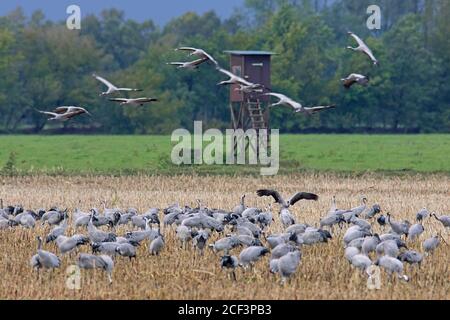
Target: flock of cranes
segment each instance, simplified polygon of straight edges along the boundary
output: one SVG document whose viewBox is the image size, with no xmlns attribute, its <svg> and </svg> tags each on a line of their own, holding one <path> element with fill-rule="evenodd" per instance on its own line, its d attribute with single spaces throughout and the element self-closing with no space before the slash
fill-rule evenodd
<svg viewBox="0 0 450 320">
<path fill-rule="evenodd" d="M 30 266 L 36 270 L 45 269 L 49 270 L 61 267 L 63 259 L 71 260 L 77 254 L 76 264 L 83 269 L 99 269 L 104 271 L 109 282 L 113 281 L 114 262 L 118 259 L 138 259 L 142 254 L 157 256 L 164 253 L 167 244 L 165 238 L 172 233 L 180 244 L 171 240 L 170 245 L 179 246 L 203 255 L 205 250 L 212 250 L 217 256 L 217 262 L 221 268 L 229 270 L 233 279 L 237 280 L 235 270 L 240 267 L 247 269 L 269 254 L 268 265 L 270 272 L 279 275 L 283 283 L 295 274 L 302 259 L 309 259 L 301 248 L 305 246 L 321 245 L 325 246 L 331 241 L 342 241 L 344 256 L 354 268 L 359 269 L 369 276 L 369 267 L 376 265 L 406 281 L 410 279 L 405 273 L 404 263 L 421 265 L 424 258 L 439 247 L 441 239 L 445 241 L 440 232 L 422 242 L 421 236 L 429 219 L 437 219 L 444 229 L 450 228 L 450 216 L 439 216 L 423 208 L 416 214 L 414 225 L 407 221 L 394 221 L 389 213 L 385 217 L 379 205 L 368 206 L 366 197 L 362 197 L 360 206 L 348 209 L 338 209 L 334 197 L 328 212 L 314 225 L 302 224 L 291 211 L 293 206 L 301 201 L 317 201 L 319 197 L 315 194 L 306 192 L 295 193 L 288 201 L 275 190 L 263 189 L 256 192 L 258 197 L 272 197 L 279 208 L 278 214 L 272 213 L 272 203 L 264 209 L 246 206 L 244 194 L 239 204 L 231 210 L 206 208 L 199 199 L 196 208 L 174 204 L 162 210 L 152 208 L 141 214 L 134 208 L 127 209 L 109 208 L 103 202 L 103 213 L 95 208 L 86 213 L 77 208 L 73 213 L 53 207 L 49 209 L 27 210 L 18 205 L 0 208 L 0 231 L 20 227 L 36 230 L 37 251 L 30 259 Z M 421 252 L 408 249 L 409 244 L 417 244 L 420 240 L 422 248 Z M 80 248 L 84 246 L 89 246 L 91 254 Z M 385 231 L 376 234 L 375 227 Z"/>
<path fill-rule="evenodd" d="M 189 52 L 189 56 L 196 56 L 196 60 L 184 62 L 171 62 L 166 64 L 175 66 L 180 69 L 194 70 L 206 63 L 212 63 L 219 72 L 227 76 L 229 78 L 218 83 L 218 85 L 237 85 L 236 90 L 246 93 L 255 93 L 264 92 L 264 86 L 260 84 L 250 82 L 239 76 L 221 67 L 217 61 L 209 54 L 205 50 L 191 47 L 181 47 L 174 50 L 178 51 Z M 274 103 L 269 107 L 274 107 L 282 105 L 291 107 L 295 113 L 312 114 L 335 108 L 335 105 L 309 107 L 305 107 L 300 103 L 282 94 L 273 92 L 268 92 L 262 94 L 279 98 L 278 102 Z M 66 121 L 83 114 L 91 115 L 85 108 L 73 106 L 57 107 L 54 111 L 37 111 L 51 117 L 47 120 Z M 93 77 L 107 87 L 106 91 L 101 93 L 100 96 L 107 96 L 115 93 L 128 92 L 138 92 L 142 91 L 141 89 L 117 87 L 103 77 L 93 74 Z M 358 43 L 358 47 L 353 47 L 349 46 L 348 49 L 365 54 L 370 58 L 374 65 L 379 65 L 378 61 L 371 50 L 362 39 L 352 32 L 348 32 Z M 140 97 L 138 98 L 111 98 L 110 101 L 116 102 L 122 105 L 139 106 L 158 101 L 158 99 L 146 97 Z M 341 79 L 345 88 L 349 88 L 355 84 L 359 84 L 365 86 L 369 83 L 369 77 L 359 74 L 354 73 L 345 78 Z"/>
</svg>

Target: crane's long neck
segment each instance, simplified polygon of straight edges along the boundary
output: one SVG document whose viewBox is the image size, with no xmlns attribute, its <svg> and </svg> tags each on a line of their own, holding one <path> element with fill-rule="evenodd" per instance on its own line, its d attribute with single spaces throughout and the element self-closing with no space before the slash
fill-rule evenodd
<svg viewBox="0 0 450 320">
<path fill-rule="evenodd" d="M 41 250 L 42 245 L 42 241 L 40 237 L 37 238 L 38 244 L 38 245 L 37 249 L 40 250 Z"/>
</svg>

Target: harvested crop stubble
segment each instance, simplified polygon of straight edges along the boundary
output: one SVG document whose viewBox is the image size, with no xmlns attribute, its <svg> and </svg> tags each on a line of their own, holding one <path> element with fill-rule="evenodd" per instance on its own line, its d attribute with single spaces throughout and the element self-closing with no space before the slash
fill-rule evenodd
<svg viewBox="0 0 450 320">
<path fill-rule="evenodd" d="M 443 243 L 433 255 L 426 258 L 421 268 L 407 266 L 405 272 L 412 279 L 408 284 L 397 279 L 390 280 L 383 271 L 381 290 L 367 290 L 366 277 L 353 270 L 343 256 L 342 233 L 338 231 L 330 243 L 302 248 L 303 256 L 299 269 L 288 284 L 281 286 L 278 277 L 268 272 L 268 257 L 263 258 L 252 271 L 237 270 L 237 283 L 232 282 L 226 272 L 220 270 L 218 255 L 207 249 L 204 256 L 194 255 L 192 249 L 182 250 L 173 230 L 164 230 L 167 245 L 161 255 L 156 257 L 148 254 L 148 243 L 139 247 L 137 260 L 131 262 L 124 258 L 117 258 L 113 275 L 114 283 L 109 286 L 102 271 L 82 271 L 81 290 L 66 289 L 66 270 L 76 259 L 75 255 L 62 257 L 62 268 L 52 272 L 35 273 L 29 265 L 29 260 L 36 250 L 36 235 L 45 236 L 49 229 L 38 226 L 33 230 L 16 229 L 0 231 L 0 276 L 0 298 L 5 299 L 70 299 L 253 299 L 450 299 L 449 271 L 450 247 Z M 444 215 L 450 212 L 449 192 L 450 181 L 447 176 L 385 177 L 370 175 L 354 178 L 310 174 L 275 177 L 250 177 L 144 176 L 113 178 L 109 177 L 36 177 L 2 178 L 0 194 L 6 204 L 20 204 L 27 208 L 58 206 L 72 211 L 79 206 L 86 211 L 92 207 L 101 207 L 100 202 L 106 199 L 109 207 L 135 207 L 141 212 L 151 207 L 163 208 L 175 202 L 195 206 L 197 198 L 210 208 L 231 209 L 238 204 L 241 194 L 247 193 L 246 205 L 265 207 L 273 200 L 266 198 L 256 198 L 255 191 L 259 188 L 272 187 L 287 195 L 300 191 L 310 191 L 320 195 L 319 202 L 302 202 L 291 209 L 299 221 L 318 226 L 318 220 L 328 212 L 331 196 L 336 195 L 339 208 L 350 208 L 359 204 L 359 197 L 363 194 L 367 196 L 370 204 L 379 203 L 385 212 L 390 211 L 396 220 L 414 220 L 416 212 L 423 207 Z M 440 232 L 450 244 L 449 233 L 436 220 L 428 218 L 424 223 L 426 231 L 421 240 Z M 282 229 L 276 214 L 276 222 L 267 233 L 277 233 Z M 409 248 L 421 251 L 420 242 L 408 243 Z M 44 246 L 47 251 L 58 252 L 53 244 Z M 117 228 L 122 235 L 131 226 Z M 85 253 L 90 250 L 87 246 L 81 249 Z M 209 243 L 218 239 L 216 233 Z"/>
</svg>

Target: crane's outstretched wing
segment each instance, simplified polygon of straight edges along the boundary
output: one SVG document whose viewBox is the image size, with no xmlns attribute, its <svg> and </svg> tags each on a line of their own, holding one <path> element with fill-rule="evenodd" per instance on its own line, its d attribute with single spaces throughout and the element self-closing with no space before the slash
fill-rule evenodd
<svg viewBox="0 0 450 320">
<path fill-rule="evenodd" d="M 155 102 L 156 102 L 159 100 L 155 98 L 138 98 L 133 100 L 139 103 Z"/>
<path fill-rule="evenodd" d="M 237 77 L 236 75 L 229 71 L 225 69 L 221 68 L 218 68 L 220 69 L 216 69 L 220 72 L 226 75 L 231 78 L 236 77 Z"/>
<path fill-rule="evenodd" d="M 110 98 L 109 101 L 118 102 L 122 102 L 120 103 L 127 102 L 129 101 L 129 99 L 121 98 Z"/>
<path fill-rule="evenodd" d="M 174 50 L 177 51 L 188 51 L 192 52 L 197 50 L 197 48 L 189 47 L 181 47 Z"/>
<path fill-rule="evenodd" d="M 273 197 L 276 203 L 283 204 L 284 202 L 284 200 L 278 192 L 274 190 L 264 189 L 262 189 L 257 191 L 257 195 L 260 197 L 269 196 Z"/>
<path fill-rule="evenodd" d="M 333 109 L 337 107 L 335 105 L 331 105 L 329 106 L 321 106 L 305 108 L 305 110 L 310 112 L 315 113 L 330 109 Z"/>
<path fill-rule="evenodd" d="M 301 200 L 312 200 L 317 201 L 319 197 L 315 194 L 304 192 L 300 192 L 296 194 L 289 200 L 289 203 L 291 206 L 295 204 L 297 202 Z"/>
<path fill-rule="evenodd" d="M 352 32 L 349 32 L 349 33 L 357 42 L 359 46 L 366 47 L 367 49 L 367 46 L 361 38 Z"/>
<path fill-rule="evenodd" d="M 189 64 L 196 66 L 197 66 L 209 60 L 209 59 L 205 57 L 206 58 L 201 58 L 193 61 Z"/>
<path fill-rule="evenodd" d="M 215 67 L 219 66 L 218 62 L 209 54 L 206 51 L 202 50 L 202 54 L 206 57 L 212 62 L 217 66 Z"/>
<path fill-rule="evenodd" d="M 84 108 L 72 106 L 62 106 L 55 109 L 54 112 L 59 114 L 63 114 L 67 112 L 73 112 L 82 110 L 83 111 L 87 111 Z"/>
<path fill-rule="evenodd" d="M 53 112 L 42 111 L 40 110 L 35 110 L 38 112 L 42 114 L 43 114 L 55 117 L 57 116 L 57 114 Z"/>
<path fill-rule="evenodd" d="M 117 88 L 114 85 L 107 80 L 95 74 L 93 74 L 93 77 L 104 84 L 109 88 Z"/>
<path fill-rule="evenodd" d="M 181 66 L 185 65 L 185 63 L 179 62 L 170 62 L 166 64 L 168 65 Z"/>
<path fill-rule="evenodd" d="M 282 94 L 270 92 L 271 93 L 267 93 L 263 95 L 270 96 L 272 96 L 277 98 L 281 100 L 289 100 L 290 98 Z"/>
</svg>

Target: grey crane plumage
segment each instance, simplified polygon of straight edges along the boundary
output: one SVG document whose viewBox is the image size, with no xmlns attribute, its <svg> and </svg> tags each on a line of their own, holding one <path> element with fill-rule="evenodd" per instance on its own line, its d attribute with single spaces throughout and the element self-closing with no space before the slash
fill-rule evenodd
<svg viewBox="0 0 450 320">
<path fill-rule="evenodd" d="M 360 252 L 358 248 L 354 247 L 348 247 L 345 249 L 345 253 L 344 255 L 347 260 L 351 263 L 352 259 L 354 256 L 359 254 Z"/>
<path fill-rule="evenodd" d="M 201 255 L 203 255 L 204 249 L 205 248 L 210 235 L 209 236 L 209 232 L 206 230 L 199 230 L 193 239 L 193 246 L 199 250 Z"/>
<path fill-rule="evenodd" d="M 384 227 L 386 225 L 387 221 L 386 217 L 384 215 L 380 215 L 377 219 L 377 223 L 382 227 Z"/>
<path fill-rule="evenodd" d="M 358 44 L 358 47 L 354 47 L 348 46 L 347 48 L 351 50 L 361 52 L 367 55 L 373 63 L 375 65 L 379 65 L 379 63 L 377 59 L 375 57 L 372 51 L 366 44 L 362 39 L 352 32 L 348 32 L 348 34 L 354 38 Z"/>
<path fill-rule="evenodd" d="M 450 228 L 450 216 L 444 216 L 446 215 L 438 216 L 434 213 L 430 214 L 437 220 L 442 223 L 442 225 L 446 228 Z"/>
<path fill-rule="evenodd" d="M 160 233 L 155 239 L 150 242 L 149 251 L 151 255 L 159 255 L 160 253 L 163 249 L 165 244 L 164 238 Z"/>
<path fill-rule="evenodd" d="M 368 230 L 359 227 L 359 226 L 356 226 L 349 228 L 344 235 L 343 240 L 345 244 L 347 244 L 351 242 L 352 240 L 363 237 L 372 235 L 370 234 L 372 233 Z"/>
<path fill-rule="evenodd" d="M 57 225 L 61 223 L 65 218 L 68 218 L 67 212 L 67 208 L 63 211 L 58 210 L 54 209 L 56 210 L 51 210 L 46 212 L 42 217 L 42 224 L 43 226 L 46 222 L 50 225 Z"/>
<path fill-rule="evenodd" d="M 353 73 L 351 74 L 345 78 L 342 78 L 341 81 L 346 89 L 350 89 L 354 84 L 358 84 L 362 86 L 367 86 L 370 80 L 368 76 L 360 75 L 362 74 Z"/>
<path fill-rule="evenodd" d="M 35 227 L 36 223 L 36 221 L 35 217 L 28 212 L 22 212 L 14 217 L 13 221 L 25 228 L 27 229 L 31 229 Z"/>
<path fill-rule="evenodd" d="M 37 237 L 38 246 L 37 249 L 37 254 L 31 258 L 31 259 L 30 263 L 33 268 L 38 269 L 42 268 L 46 269 L 50 269 L 59 268 L 61 263 L 60 259 L 54 254 L 50 252 L 43 250 L 42 249 L 42 239 L 41 237 Z"/>
<path fill-rule="evenodd" d="M 349 222 L 360 227 L 361 229 L 370 230 L 371 228 L 371 224 L 367 221 L 363 219 L 357 218 L 357 217 L 353 215 L 350 219 Z"/>
<path fill-rule="evenodd" d="M 283 234 L 277 235 L 273 234 L 266 237 L 266 240 L 269 245 L 269 247 L 273 249 L 274 248 L 279 245 L 282 244 L 286 243 L 290 241 L 297 241 L 297 237 L 298 238 L 296 233 L 292 231 L 290 231 Z"/>
<path fill-rule="evenodd" d="M 159 101 L 157 100 L 159 99 L 146 97 L 142 97 L 140 98 L 113 98 L 109 99 L 109 101 L 116 102 L 120 103 L 121 106 L 127 106 L 125 105 L 132 106 L 143 106 L 146 104 Z"/>
<path fill-rule="evenodd" d="M 332 213 L 325 217 L 320 220 L 320 227 L 322 228 L 326 226 L 331 227 L 332 227 L 335 225 L 339 225 L 346 221 L 345 220 L 342 216 L 335 213 Z"/>
<path fill-rule="evenodd" d="M 249 87 L 255 86 L 255 84 L 248 81 L 239 76 L 236 75 L 229 71 L 222 68 L 218 68 L 217 70 L 222 73 L 229 77 L 229 79 L 224 81 L 219 82 L 218 85 L 230 85 L 234 84 L 239 85 L 243 85 Z"/>
<path fill-rule="evenodd" d="M 54 112 L 45 111 L 37 110 L 39 113 L 44 114 L 50 116 L 47 121 L 59 121 L 64 122 L 72 119 L 83 114 L 91 115 L 86 109 L 82 107 L 68 106 L 62 106 L 64 107 L 60 107 L 56 108 Z"/>
<path fill-rule="evenodd" d="M 219 239 L 215 243 L 210 245 L 211 248 L 216 252 L 224 251 L 226 255 L 231 250 L 241 245 L 241 243 L 239 239 L 236 235 L 231 235 L 231 236 Z"/>
<path fill-rule="evenodd" d="M 91 243 L 92 251 L 94 253 L 98 253 L 106 255 L 115 256 L 117 252 L 116 250 L 119 245 L 119 243 L 115 242 L 102 242 L 98 243 Z"/>
<path fill-rule="evenodd" d="M 210 60 L 207 58 L 201 58 L 193 61 L 183 62 L 170 62 L 166 64 L 169 65 L 175 66 L 179 69 L 183 69 L 194 70 L 199 68 L 201 64 L 202 64 Z"/>
<path fill-rule="evenodd" d="M 408 221 L 405 221 L 401 223 L 393 221 L 392 221 L 390 213 L 387 213 L 387 221 L 388 223 L 391 227 L 394 232 L 399 235 L 408 235 L 410 224 Z"/>
<path fill-rule="evenodd" d="M 129 243 L 121 243 L 120 245 L 119 243 L 115 250 L 119 255 L 123 257 L 127 257 L 131 260 L 132 258 L 136 258 L 136 247 Z"/>
<path fill-rule="evenodd" d="M 381 241 L 392 240 L 398 241 L 401 240 L 401 236 L 395 233 L 387 233 L 380 235 L 380 237 Z"/>
<path fill-rule="evenodd" d="M 368 237 L 365 238 L 362 244 L 362 245 L 361 249 L 362 253 L 367 255 L 372 252 L 376 251 L 377 246 L 380 244 L 381 240 L 378 234 L 374 234 L 374 236 Z"/>
<path fill-rule="evenodd" d="M 193 231 L 188 227 L 184 225 L 181 225 L 176 228 L 176 234 L 178 239 L 180 240 L 182 248 L 186 249 L 186 244 L 190 241 L 192 240 L 195 235 Z"/>
<path fill-rule="evenodd" d="M 409 281 L 409 278 L 403 272 L 404 267 L 402 262 L 395 257 L 385 255 L 377 259 L 377 260 L 374 265 L 377 265 L 386 270 L 390 275 L 397 274 L 397 276 L 401 279 L 405 281 Z"/>
<path fill-rule="evenodd" d="M 271 259 L 278 259 L 287 254 L 298 250 L 297 246 L 290 244 L 281 244 L 277 246 L 271 251 Z"/>
<path fill-rule="evenodd" d="M 317 201 L 319 197 L 316 195 L 312 193 L 304 192 L 299 192 L 294 195 L 287 201 L 276 191 L 274 190 L 262 189 L 257 191 L 257 195 L 260 197 L 269 196 L 273 197 L 276 203 L 280 204 L 283 208 L 288 208 L 291 206 L 295 205 L 298 201 L 303 200 L 312 200 Z"/>
<path fill-rule="evenodd" d="M 62 254 L 70 253 L 78 247 L 85 244 L 89 243 L 89 237 L 88 237 L 84 235 L 74 235 L 71 237 L 67 237 L 60 235 L 56 240 L 57 245 L 59 249 Z"/>
<path fill-rule="evenodd" d="M 46 239 L 46 243 L 49 243 L 55 241 L 59 236 L 64 235 L 68 227 L 68 219 L 65 217 L 61 225 L 54 227 L 47 236 Z"/>
<path fill-rule="evenodd" d="M 294 110 L 295 113 L 298 113 L 309 114 L 309 115 L 317 113 L 323 111 L 336 108 L 336 105 L 321 106 L 309 107 L 305 107 L 300 103 L 282 94 L 270 92 L 270 93 L 263 94 L 267 96 L 272 96 L 277 98 L 280 100 L 279 101 L 269 106 L 271 107 L 271 108 L 282 105 L 290 107 Z"/>
<path fill-rule="evenodd" d="M 287 202 L 277 191 L 268 189 L 261 189 L 256 192 L 259 197 L 264 197 L 269 196 L 274 198 L 275 202 L 281 206 L 280 214 L 280 218 L 283 225 L 286 228 L 296 223 L 294 218 L 289 211 L 288 208 L 294 205 L 301 200 L 312 200 L 317 201 L 319 197 L 315 194 L 306 192 L 299 192 L 294 195 Z"/>
<path fill-rule="evenodd" d="M 80 268 L 85 269 L 101 269 L 106 272 L 109 283 L 112 283 L 112 274 L 114 267 L 114 263 L 110 256 L 102 255 L 98 256 L 90 254 L 83 253 L 79 255 L 77 264 Z"/>
<path fill-rule="evenodd" d="M 269 204 L 267 210 L 258 214 L 256 218 L 256 222 L 259 223 L 260 227 L 264 230 L 265 229 L 271 225 L 274 219 L 273 218 L 272 210 L 271 208 L 271 204 Z"/>
<path fill-rule="evenodd" d="M 270 251 L 266 248 L 261 246 L 253 246 L 246 248 L 240 253 L 239 258 L 239 264 L 244 267 L 246 267 L 250 265 L 259 260 L 262 256 L 266 255 Z"/>
<path fill-rule="evenodd" d="M 221 257 L 221 259 L 220 264 L 221 268 L 231 269 L 232 277 L 233 275 L 233 280 L 236 281 L 236 276 L 235 271 L 236 269 L 239 265 L 239 261 L 237 257 L 228 255 L 225 255 Z"/>
<path fill-rule="evenodd" d="M 113 233 L 108 233 L 104 231 L 100 230 L 95 227 L 93 223 L 93 219 L 94 215 L 92 215 L 90 220 L 88 224 L 88 234 L 91 241 L 95 243 L 106 242 L 114 242 L 116 239 L 116 235 Z"/>
<path fill-rule="evenodd" d="M 400 261 L 405 262 L 411 264 L 416 264 L 420 265 L 423 260 L 423 255 L 420 253 L 416 251 L 410 250 L 398 254 L 400 255 L 397 257 Z"/>
<path fill-rule="evenodd" d="M 373 218 L 382 211 L 380 205 L 376 204 L 374 204 L 368 211 L 364 213 L 363 217 L 366 219 L 371 219 Z"/>
<path fill-rule="evenodd" d="M 141 89 L 125 88 L 119 88 L 114 85 L 110 82 L 104 78 L 99 76 L 95 74 L 91 75 L 97 80 L 103 83 L 108 88 L 106 92 L 103 92 L 99 95 L 102 96 L 109 95 L 113 93 L 125 91 L 126 92 L 135 92 L 142 91 Z"/>
<path fill-rule="evenodd" d="M 362 249 L 362 246 L 366 238 L 367 237 L 359 237 L 361 238 L 357 238 L 351 241 L 347 244 L 346 243 L 345 248 L 354 247 L 360 250 Z"/>
<path fill-rule="evenodd" d="M 262 246 L 262 244 L 260 240 L 249 235 L 237 235 L 237 237 L 239 240 L 241 244 L 241 245 L 249 247 L 250 246 Z"/>
<path fill-rule="evenodd" d="M 152 241 L 158 237 L 160 233 L 159 234 L 159 229 L 154 229 L 149 227 L 150 221 L 147 219 L 146 227 L 145 230 L 141 231 L 142 230 L 138 231 L 127 232 L 125 236 L 125 238 L 136 243 L 139 243 L 147 239 L 150 241 Z"/>
<path fill-rule="evenodd" d="M 367 271 L 367 270 L 372 264 L 372 262 L 369 257 L 363 254 L 355 254 L 357 255 L 353 255 L 351 259 L 351 264 L 355 267 L 363 271 Z"/>
<path fill-rule="evenodd" d="M 404 247 L 399 242 L 398 240 L 387 240 L 378 244 L 375 250 L 378 256 L 387 255 L 385 256 L 397 257 L 400 251 L 400 247 Z"/>
<path fill-rule="evenodd" d="M 328 231 L 319 229 L 320 230 L 316 230 L 306 231 L 302 234 L 298 236 L 297 243 L 297 244 L 312 245 L 319 243 L 325 243 L 329 241 L 327 240 L 332 238 L 332 237 L 330 233 Z"/>
<path fill-rule="evenodd" d="M 279 266 L 278 268 L 279 259 L 271 259 L 269 262 L 269 269 L 270 273 L 274 274 L 278 274 L 279 272 Z"/>
<path fill-rule="evenodd" d="M 194 55 L 204 59 L 206 59 L 211 62 L 218 68 L 219 66 L 218 62 L 209 54 L 204 50 L 199 48 L 187 47 L 181 47 L 174 50 L 177 51 L 186 51 L 190 52 L 189 55 L 189 56 L 193 56 Z"/>
<path fill-rule="evenodd" d="M 292 225 L 287 228 L 286 228 L 285 232 L 288 233 L 294 233 L 298 235 L 303 233 L 306 232 L 306 231 L 309 226 L 310 225 L 304 224 L 294 224 L 296 225 Z"/>
<path fill-rule="evenodd" d="M 429 211 L 425 208 L 423 208 L 417 212 L 416 216 L 416 220 L 420 222 L 421 221 L 422 221 L 429 216 Z"/>
<path fill-rule="evenodd" d="M 431 253 L 439 246 L 440 242 L 440 237 L 437 235 L 425 240 L 422 245 L 423 248 L 426 253 Z"/>
<path fill-rule="evenodd" d="M 134 215 L 130 217 L 130 220 L 133 226 L 140 229 L 145 230 L 147 226 L 148 220 L 145 216 L 141 215 Z"/>
<path fill-rule="evenodd" d="M 250 220 L 255 221 L 256 221 L 257 216 L 261 213 L 261 211 L 260 209 L 251 207 L 252 208 L 247 208 L 243 211 L 241 215 L 242 217 L 243 218 L 250 221 Z"/>
<path fill-rule="evenodd" d="M 422 224 L 423 223 L 416 223 L 409 228 L 408 233 L 408 238 L 412 241 L 416 240 L 425 230 Z"/>
<path fill-rule="evenodd" d="M 235 207 L 232 211 L 234 214 L 238 215 L 242 215 L 246 208 L 245 203 L 245 199 L 246 195 L 244 193 L 241 197 L 241 199 L 240 204 Z"/>
<path fill-rule="evenodd" d="M 278 259 L 278 272 L 282 278 L 282 282 L 285 282 L 285 280 L 293 275 L 296 271 L 297 270 L 301 260 L 301 253 L 299 250 L 295 250 L 297 251 L 290 252 L 283 256 Z"/>
</svg>

